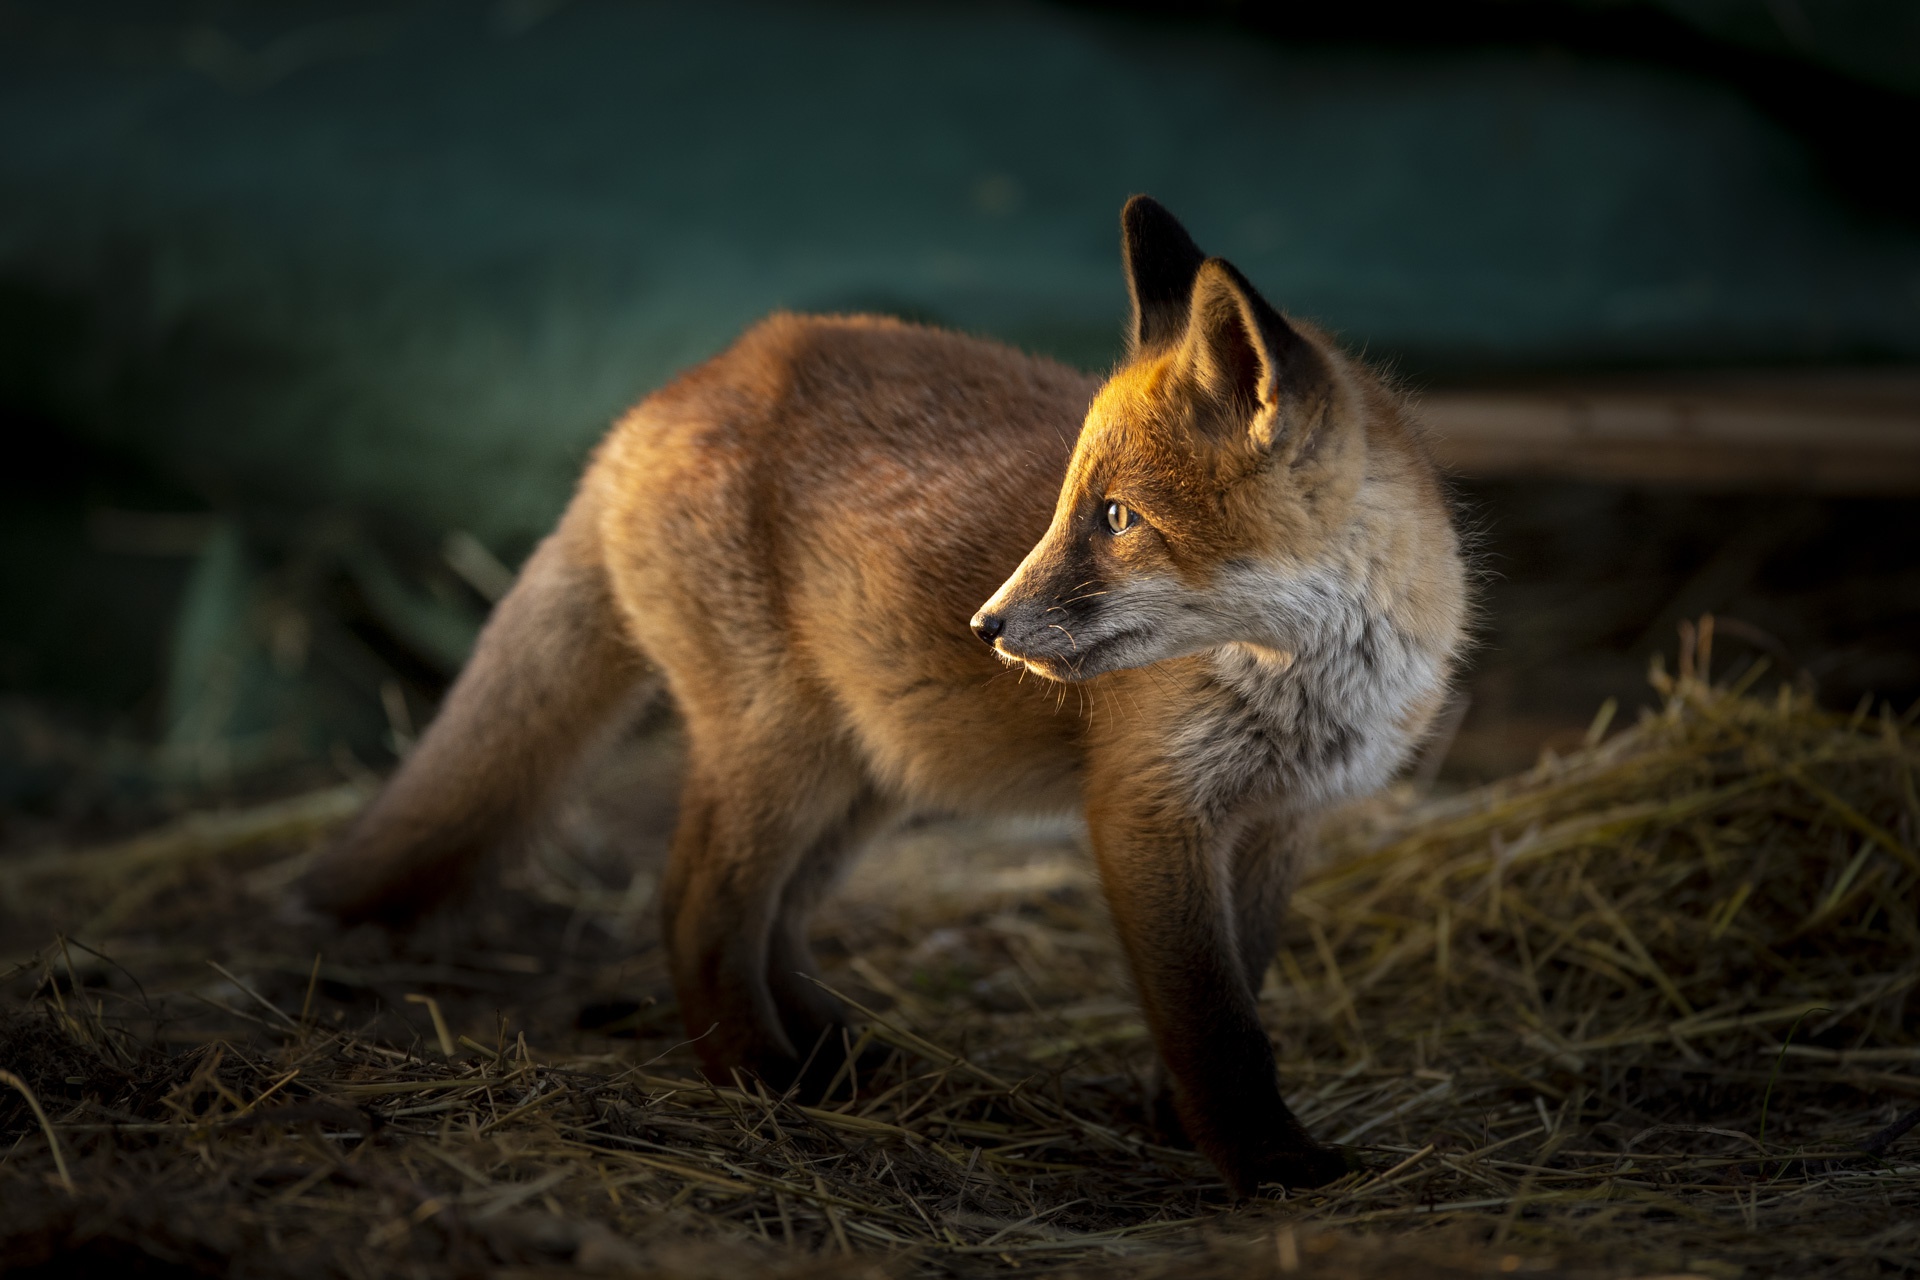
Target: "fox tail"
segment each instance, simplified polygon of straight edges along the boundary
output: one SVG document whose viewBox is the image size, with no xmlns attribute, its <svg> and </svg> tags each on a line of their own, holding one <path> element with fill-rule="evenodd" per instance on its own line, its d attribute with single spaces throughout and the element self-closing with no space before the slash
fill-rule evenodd
<svg viewBox="0 0 1920 1280">
<path fill-rule="evenodd" d="M 403 920 L 417 914 L 458 884 L 474 860 L 535 817 L 574 763 L 660 682 L 625 633 L 608 584 L 593 505 L 583 493 L 529 561 L 482 631 L 470 659 L 431 724 L 380 796 L 302 878 L 296 890 L 307 906 L 346 920 Z"/>
</svg>

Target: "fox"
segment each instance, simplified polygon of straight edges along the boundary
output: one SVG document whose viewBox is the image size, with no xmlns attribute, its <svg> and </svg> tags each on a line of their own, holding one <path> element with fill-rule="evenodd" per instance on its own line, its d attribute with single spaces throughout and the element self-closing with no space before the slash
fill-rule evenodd
<svg viewBox="0 0 1920 1280">
<path fill-rule="evenodd" d="M 685 728 L 685 776 L 660 897 L 663 943 L 685 1030 L 713 1079 L 741 1070 L 780 1088 L 828 1088 L 851 1041 L 849 1012 L 820 985 L 806 935 L 812 913 L 860 847 L 904 814 L 1082 815 L 1103 894 L 1160 1064 L 1170 1116 L 1236 1196 L 1326 1184 L 1348 1168 L 1344 1153 L 1315 1140 L 1288 1107 L 1257 1000 L 1316 821 L 1331 805 L 1381 786 L 1411 757 L 1448 694 L 1469 620 L 1465 559 L 1447 493 L 1406 399 L 1314 325 L 1287 318 L 1150 196 L 1132 197 L 1120 220 L 1129 308 L 1125 356 L 1105 380 L 992 341 L 878 316 L 773 315 L 629 409 L 597 447 L 564 514 L 495 609 L 437 715 L 380 795 L 299 884 L 306 904 L 343 920 L 406 920 L 445 893 L 477 856 L 537 816 L 573 764 L 651 696 L 670 696 Z"/>
</svg>

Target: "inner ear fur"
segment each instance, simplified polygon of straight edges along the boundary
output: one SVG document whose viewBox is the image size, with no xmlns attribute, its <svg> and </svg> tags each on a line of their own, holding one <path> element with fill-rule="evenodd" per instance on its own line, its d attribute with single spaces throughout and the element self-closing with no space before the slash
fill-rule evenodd
<svg viewBox="0 0 1920 1280">
<path fill-rule="evenodd" d="M 1261 296 L 1236 268 L 1223 259 L 1209 258 L 1200 266 L 1193 283 L 1179 362 L 1188 375 L 1245 428 L 1254 446 L 1270 451 L 1291 444 L 1295 462 L 1302 459 L 1318 443 L 1310 437 L 1295 438 L 1316 428 L 1332 389 L 1332 376 L 1321 353 Z"/>
<path fill-rule="evenodd" d="M 1131 306 L 1128 340 L 1130 356 L 1179 341 L 1187 326 L 1189 304 L 1196 276 L 1206 258 L 1179 221 L 1163 206 L 1146 195 L 1135 195 L 1127 201 L 1122 214 L 1123 257 Z"/>
</svg>

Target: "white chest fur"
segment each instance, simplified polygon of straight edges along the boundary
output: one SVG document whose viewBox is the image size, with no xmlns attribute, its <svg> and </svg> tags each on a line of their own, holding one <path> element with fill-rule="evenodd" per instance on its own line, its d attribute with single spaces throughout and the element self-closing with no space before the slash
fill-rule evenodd
<svg viewBox="0 0 1920 1280">
<path fill-rule="evenodd" d="M 1285 647 L 1233 643 L 1209 654 L 1210 676 L 1195 713 L 1174 737 L 1173 760 L 1203 808 L 1221 813 L 1249 800 L 1275 802 L 1291 809 L 1314 809 L 1380 787 L 1401 767 L 1417 743 L 1418 709 L 1434 702 L 1446 677 L 1447 655 L 1431 651 L 1351 592 L 1340 590 L 1324 579 L 1305 579 L 1267 598 L 1263 632 L 1285 642 Z"/>
</svg>

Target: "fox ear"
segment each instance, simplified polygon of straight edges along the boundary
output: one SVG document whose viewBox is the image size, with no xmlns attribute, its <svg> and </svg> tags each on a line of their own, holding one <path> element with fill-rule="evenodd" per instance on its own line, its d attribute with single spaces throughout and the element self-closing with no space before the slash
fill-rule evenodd
<svg viewBox="0 0 1920 1280">
<path fill-rule="evenodd" d="M 1250 415 L 1247 429 L 1256 447 L 1272 450 L 1288 439 L 1297 409 L 1323 397 L 1330 388 L 1330 374 L 1320 353 L 1281 316 L 1229 262 L 1214 257 L 1200 266 L 1193 287 L 1180 361 L 1193 379 L 1237 415 Z M 1312 440 L 1301 440 L 1295 460 L 1312 448 Z"/>
<path fill-rule="evenodd" d="M 1205 258 L 1182 225 L 1165 207 L 1146 195 L 1136 195 L 1129 199 L 1122 212 L 1123 255 L 1131 304 L 1131 320 L 1128 334 L 1129 356 L 1178 340 L 1186 327 L 1189 301 L 1195 277 Z"/>
</svg>

